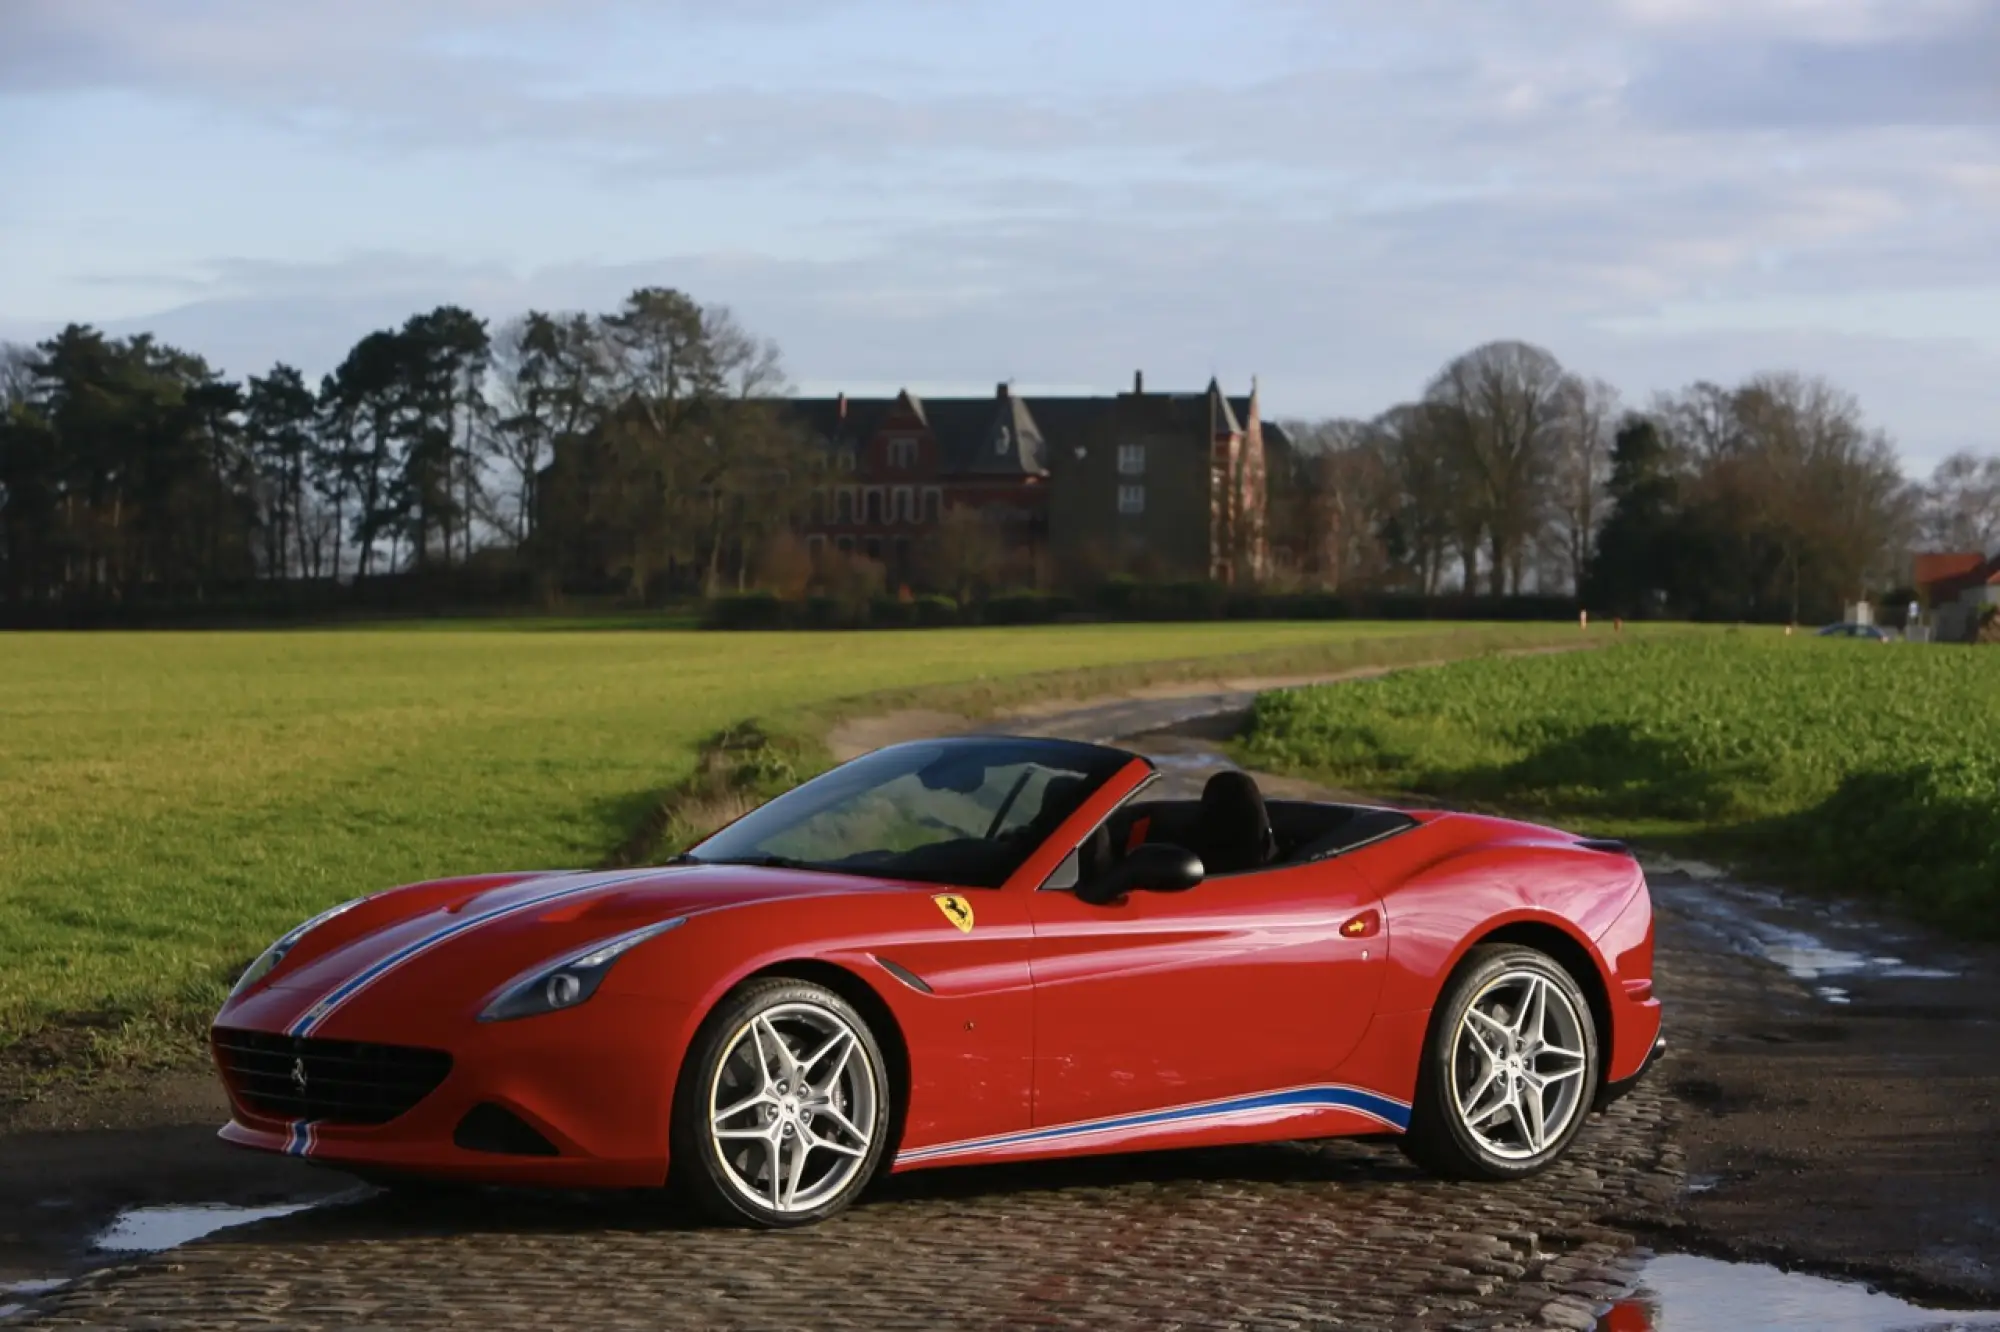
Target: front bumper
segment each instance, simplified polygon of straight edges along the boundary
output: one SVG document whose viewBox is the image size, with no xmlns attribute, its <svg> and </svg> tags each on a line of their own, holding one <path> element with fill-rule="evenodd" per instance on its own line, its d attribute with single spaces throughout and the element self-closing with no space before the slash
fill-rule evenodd
<svg viewBox="0 0 2000 1332">
<path fill-rule="evenodd" d="M 219 1133 L 223 1140 L 242 1147 L 288 1155 L 363 1173 L 404 1174 L 522 1186 L 611 1188 L 652 1187 L 664 1183 L 673 1089 L 684 1044 L 686 1015 L 648 1000 L 604 992 L 574 1010 L 508 1022 L 462 1023 L 448 1033 L 435 1022 L 414 1022 L 393 1032 L 341 1029 L 341 1039 L 424 1046 L 450 1052 L 453 1064 L 440 1083 L 403 1114 L 377 1125 L 277 1118 L 249 1104 L 216 1059 L 231 1101 L 232 1119 Z M 469 1115 L 475 1125 L 511 1118 L 530 1131 L 522 1140 L 528 1150 L 509 1150 L 506 1137 L 467 1131 Z M 242 1028 L 226 1012 L 217 1026 Z"/>
<path fill-rule="evenodd" d="M 1595 1110 L 1602 1111 L 1635 1089 L 1666 1051 L 1667 1047 L 1666 1037 L 1662 1033 L 1656 1039 L 1646 1058 L 1638 1070 L 1625 1079 L 1604 1082 L 1593 1105 Z"/>
</svg>

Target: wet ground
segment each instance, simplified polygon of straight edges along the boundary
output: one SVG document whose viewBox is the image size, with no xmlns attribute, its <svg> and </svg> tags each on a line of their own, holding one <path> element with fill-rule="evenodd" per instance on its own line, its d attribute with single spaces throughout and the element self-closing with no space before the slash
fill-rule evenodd
<svg viewBox="0 0 2000 1332">
<path fill-rule="evenodd" d="M 2000 1128 L 1995 958 L 1857 910 L 1740 885 L 1707 864 L 1648 859 L 1661 921 L 1659 974 L 1675 1047 L 1650 1087 L 1593 1127 L 1573 1160 L 1532 1184 L 1480 1191 L 1421 1180 L 1389 1149 L 1363 1144 L 1251 1149 L 902 1176 L 866 1207 L 809 1234 L 769 1238 L 691 1229 L 647 1199 L 586 1200 L 516 1195 L 414 1200 L 376 1193 L 332 1172 L 225 1149 L 212 1136 L 223 1102 L 204 1076 L 159 1093 L 155 1119 L 133 1105 L 102 1114 L 102 1127 L 50 1124 L 0 1134 L 0 1321 L 112 1327 L 547 1325 L 552 1310 L 591 1326 L 1158 1326 L 1171 1313 L 1185 1326 L 1564 1327 L 1636 1332 L 1714 1328 L 1900 1332 L 2000 1326 L 2000 1317 L 1939 1308 L 2000 1305 Z M 1174 789 L 1190 794 L 1226 761 L 1217 748 L 1252 695 L 1247 686 L 1020 719 L 1006 729 L 1126 741 L 1153 755 Z M 1310 786 L 1271 780 L 1271 794 L 1306 795 Z"/>
</svg>

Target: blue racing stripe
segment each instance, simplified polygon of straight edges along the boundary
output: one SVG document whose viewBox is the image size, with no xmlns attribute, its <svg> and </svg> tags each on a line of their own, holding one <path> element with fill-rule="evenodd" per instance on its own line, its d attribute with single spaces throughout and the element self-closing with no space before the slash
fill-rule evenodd
<svg viewBox="0 0 2000 1332">
<path fill-rule="evenodd" d="M 916 1161 L 939 1156 L 999 1149 L 1212 1118 L 1222 1118 L 1269 1109 L 1349 1109 L 1374 1117 L 1400 1130 L 1407 1129 L 1411 1107 L 1400 1101 L 1363 1089 L 1337 1085 L 1300 1087 L 1194 1104 L 927 1147 L 899 1154 L 899 1160 Z"/>
</svg>

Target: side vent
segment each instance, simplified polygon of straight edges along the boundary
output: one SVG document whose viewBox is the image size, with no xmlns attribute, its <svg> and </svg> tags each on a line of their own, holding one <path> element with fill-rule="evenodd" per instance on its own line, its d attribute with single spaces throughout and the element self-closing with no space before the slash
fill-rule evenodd
<svg viewBox="0 0 2000 1332">
<path fill-rule="evenodd" d="M 887 971 L 911 989 L 927 994 L 933 993 L 932 987 L 919 976 L 901 965 L 876 955 L 875 960 Z"/>
<path fill-rule="evenodd" d="M 1633 853 L 1628 845 L 1622 840 L 1603 838 L 1577 839 L 1576 844 L 1589 850 L 1632 857 Z"/>
</svg>

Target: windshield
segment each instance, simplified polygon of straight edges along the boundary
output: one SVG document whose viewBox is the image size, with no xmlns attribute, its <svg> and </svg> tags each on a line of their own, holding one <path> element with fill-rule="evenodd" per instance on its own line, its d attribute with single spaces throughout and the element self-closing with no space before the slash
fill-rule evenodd
<svg viewBox="0 0 2000 1332">
<path fill-rule="evenodd" d="M 705 863 L 765 864 L 977 887 L 998 887 L 1083 802 L 1133 757 L 1120 751 L 1067 741 L 966 738 L 896 745 L 844 764 L 759 808 L 690 850 L 689 859 Z"/>
</svg>

